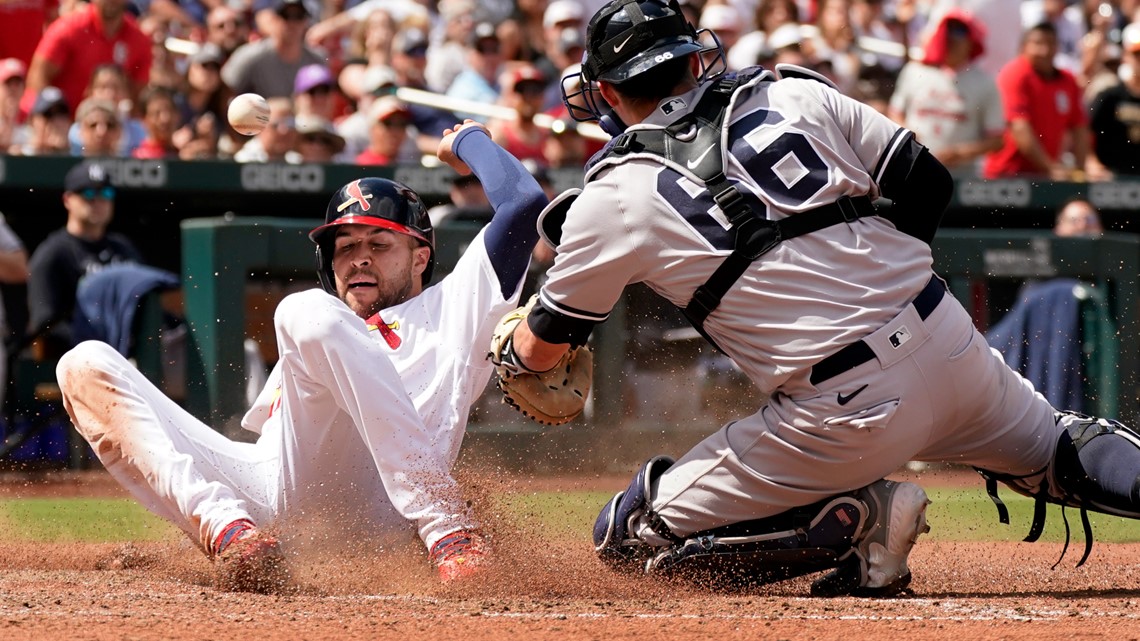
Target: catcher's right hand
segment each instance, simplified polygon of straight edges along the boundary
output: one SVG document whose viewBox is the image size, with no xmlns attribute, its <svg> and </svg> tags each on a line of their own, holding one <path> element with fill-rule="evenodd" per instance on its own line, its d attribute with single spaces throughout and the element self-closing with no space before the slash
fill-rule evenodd
<svg viewBox="0 0 1140 641">
<path fill-rule="evenodd" d="M 513 348 L 513 334 L 518 325 L 525 320 L 538 298 L 534 295 L 526 305 L 510 312 L 501 319 L 494 332 L 488 357 L 495 365 L 499 380 L 498 387 L 503 393 L 505 402 L 536 422 L 548 425 L 566 424 L 582 413 L 592 382 L 592 352 L 586 345 L 570 349 L 552 369 L 542 372 L 535 372 L 522 365 Z"/>
</svg>

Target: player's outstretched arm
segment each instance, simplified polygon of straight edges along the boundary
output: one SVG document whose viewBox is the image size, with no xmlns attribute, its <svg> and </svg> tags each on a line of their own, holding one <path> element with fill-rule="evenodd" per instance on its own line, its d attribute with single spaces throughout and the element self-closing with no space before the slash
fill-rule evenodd
<svg viewBox="0 0 1140 641">
<path fill-rule="evenodd" d="M 537 217 L 549 201 L 538 183 L 516 158 L 493 142 L 482 125 L 470 121 L 446 133 L 439 146 L 439 157 L 461 173 L 466 169 L 475 174 L 480 181 L 494 210 L 495 214 L 484 235 L 487 252 L 498 277 L 504 297 L 513 295 L 526 272 L 531 253 L 538 240 Z"/>
</svg>

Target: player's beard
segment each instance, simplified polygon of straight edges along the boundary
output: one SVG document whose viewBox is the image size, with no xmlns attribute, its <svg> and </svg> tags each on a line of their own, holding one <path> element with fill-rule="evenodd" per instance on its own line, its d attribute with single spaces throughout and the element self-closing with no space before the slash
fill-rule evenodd
<svg viewBox="0 0 1140 641">
<path fill-rule="evenodd" d="M 362 303 L 358 306 L 363 308 L 363 313 L 357 312 L 364 318 L 369 318 L 381 310 L 401 303 L 411 298 L 412 286 L 412 277 L 411 264 L 401 267 L 397 272 L 378 275 L 376 286 L 377 296 L 376 300 L 370 303 Z M 350 299 L 353 291 L 351 287 L 340 298 L 356 312 L 357 308 Z"/>
</svg>

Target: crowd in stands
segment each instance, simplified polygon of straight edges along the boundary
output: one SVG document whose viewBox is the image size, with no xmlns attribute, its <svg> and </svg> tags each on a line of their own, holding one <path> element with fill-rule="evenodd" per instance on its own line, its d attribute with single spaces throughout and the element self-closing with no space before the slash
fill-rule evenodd
<svg viewBox="0 0 1140 641">
<path fill-rule="evenodd" d="M 431 152 L 444 128 L 467 116 L 487 123 L 497 141 L 517 156 L 547 167 L 578 167 L 602 142 L 583 136 L 562 105 L 560 86 L 581 62 L 587 22 L 603 0 L 92 0 L 19 0 L 0 4 L 0 149 L 14 155 L 60 154 L 158 159 L 231 159 L 238 162 L 332 162 L 378 165 L 416 163 Z M 681 0 L 682 8 L 710 46 L 716 37 L 725 50 L 728 70 L 791 63 L 813 68 L 832 79 L 842 91 L 872 105 L 909 128 L 956 174 L 996 178 L 1031 175 L 1056 180 L 1099 180 L 1140 171 L 1140 0 Z M 270 125 L 253 139 L 236 133 L 226 122 L 228 100 L 246 91 L 264 95 L 272 105 Z M 432 104 L 422 99 L 433 95 L 452 101 Z"/>
</svg>

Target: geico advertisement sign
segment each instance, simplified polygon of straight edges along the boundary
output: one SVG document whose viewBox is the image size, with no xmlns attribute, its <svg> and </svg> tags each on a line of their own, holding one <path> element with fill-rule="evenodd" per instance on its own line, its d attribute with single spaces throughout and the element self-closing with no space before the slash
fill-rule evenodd
<svg viewBox="0 0 1140 641">
<path fill-rule="evenodd" d="M 161 188 L 166 186 L 168 178 L 167 164 L 163 161 L 128 159 L 103 159 L 98 161 L 99 165 L 103 167 L 109 177 L 112 184 L 118 187 L 145 188 Z M 0 183 L 4 183 L 6 178 L 6 165 L 3 158 L 0 158 Z"/>
<path fill-rule="evenodd" d="M 324 168 L 318 165 L 254 164 L 242 164 L 241 169 L 241 185 L 244 190 L 253 191 L 319 192 L 324 190 L 325 182 Z"/>
<path fill-rule="evenodd" d="M 1135 209 L 1140 208 L 1140 181 L 1124 181 L 1117 182 L 1092 183 L 1089 187 L 1089 197 L 1091 204 L 1100 209 Z"/>
<path fill-rule="evenodd" d="M 998 181 L 966 181 L 959 183 L 957 194 L 960 205 L 972 207 L 1001 207 L 1005 206 L 1020 207 L 1026 207 L 1031 203 L 1032 189 L 1028 180 L 1000 180 Z"/>
</svg>

